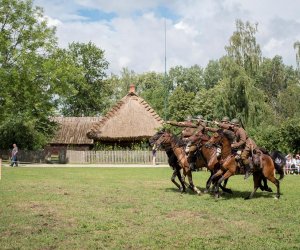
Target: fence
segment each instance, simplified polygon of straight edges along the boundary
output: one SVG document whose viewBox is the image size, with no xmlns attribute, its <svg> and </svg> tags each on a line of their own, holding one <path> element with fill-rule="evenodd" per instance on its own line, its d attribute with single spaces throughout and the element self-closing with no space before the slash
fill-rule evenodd
<svg viewBox="0 0 300 250">
<path fill-rule="evenodd" d="M 25 151 L 20 150 L 18 154 L 18 160 L 21 164 L 24 163 L 70 163 L 93 164 L 97 163 L 102 164 L 152 164 L 152 151 L 86 151 L 66 150 L 62 150 L 53 154 L 43 151 Z M 165 151 L 156 151 L 156 162 L 162 164 L 167 164 L 168 160 Z M 9 161 L 11 153 L 7 150 L 0 151 L 0 158 L 6 161 Z"/>
<path fill-rule="evenodd" d="M 128 164 L 132 163 L 145 164 L 152 164 L 152 151 L 81 151 L 67 150 L 67 154 L 66 157 L 69 163 L 80 163 L 85 164 L 83 163 L 116 164 Z M 168 161 L 165 151 L 157 151 L 156 158 L 156 163 L 167 163 Z"/>
</svg>

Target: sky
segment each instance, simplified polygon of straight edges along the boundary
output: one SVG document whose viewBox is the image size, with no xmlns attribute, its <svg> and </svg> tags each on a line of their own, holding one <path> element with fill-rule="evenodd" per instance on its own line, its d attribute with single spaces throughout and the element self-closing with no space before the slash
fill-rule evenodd
<svg viewBox="0 0 300 250">
<path fill-rule="evenodd" d="M 34 0 L 34 4 L 43 8 L 49 24 L 57 28 L 56 34 L 58 38 L 59 47 L 67 47 L 69 43 L 76 42 L 88 43 L 90 41 L 100 48 L 105 51 L 105 57 L 109 64 L 109 73 L 119 74 L 125 67 L 137 73 L 152 71 L 165 72 L 165 54 L 167 70 L 172 67 L 180 65 L 184 67 L 189 67 L 197 64 L 204 68 L 210 60 L 216 60 L 226 54 L 224 47 L 228 45 L 230 37 L 236 29 L 236 20 L 240 19 L 244 22 L 248 21 L 252 24 L 258 24 L 257 41 L 261 48 L 263 57 L 273 58 L 276 54 L 282 56 L 284 64 L 296 66 L 296 52 L 293 46 L 296 41 L 300 41 L 300 0 Z"/>
</svg>

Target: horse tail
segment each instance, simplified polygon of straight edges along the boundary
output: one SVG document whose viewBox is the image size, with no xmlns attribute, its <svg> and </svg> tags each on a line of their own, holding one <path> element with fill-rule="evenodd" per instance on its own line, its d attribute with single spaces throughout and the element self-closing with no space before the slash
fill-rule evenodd
<svg viewBox="0 0 300 250">
<path fill-rule="evenodd" d="M 284 168 L 286 164 L 286 160 L 284 154 L 279 151 L 274 151 L 270 154 L 273 160 L 275 167 L 275 168 L 277 172 L 280 176 L 279 180 L 282 180 L 284 177 Z"/>
<path fill-rule="evenodd" d="M 275 163 L 275 168 L 278 174 L 280 175 L 279 180 L 282 180 L 284 178 L 284 174 L 283 165 L 280 165 Z"/>
</svg>

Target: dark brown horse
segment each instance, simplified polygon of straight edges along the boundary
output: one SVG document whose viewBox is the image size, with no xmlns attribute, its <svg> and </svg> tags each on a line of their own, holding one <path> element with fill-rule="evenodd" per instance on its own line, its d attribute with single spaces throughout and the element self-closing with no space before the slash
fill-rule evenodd
<svg viewBox="0 0 300 250">
<path fill-rule="evenodd" d="M 193 184 L 192 175 L 189 165 L 188 161 L 187 156 L 184 149 L 185 143 L 180 139 L 168 132 L 164 132 L 160 137 L 154 144 L 158 147 L 162 144 L 170 146 L 176 157 L 179 165 L 181 167 L 183 171 L 183 175 L 188 177 L 189 186 L 192 190 L 198 194 L 201 194 L 201 191 Z"/>
<path fill-rule="evenodd" d="M 173 169 L 173 173 L 171 177 L 171 180 L 181 192 L 185 192 L 186 191 L 186 187 L 180 171 L 181 170 L 181 166 L 178 163 L 177 158 L 172 149 L 170 144 L 164 143 L 160 143 L 160 148 L 162 148 L 166 153 L 168 158 L 168 162 L 169 166 Z M 159 131 L 149 139 L 149 142 L 152 147 L 157 148 L 157 147 L 159 145 L 155 144 L 160 137 L 162 136 L 165 131 L 163 130 L 161 131 Z M 176 182 L 176 177 L 179 179 L 180 183 Z"/>
<path fill-rule="evenodd" d="M 257 149 L 258 150 L 254 150 L 254 152 L 252 156 L 252 163 L 254 166 L 255 171 L 254 171 L 253 175 L 254 185 L 254 189 L 249 196 L 244 199 L 251 199 L 257 190 L 260 186 L 260 182 L 261 176 L 264 176 L 276 186 L 277 190 L 275 197 L 277 199 L 281 198 L 280 197 L 280 183 L 278 179 L 276 178 L 275 173 L 275 167 L 274 162 L 271 156 L 262 152 L 261 150 Z M 284 178 L 281 175 L 280 179 Z"/>
</svg>

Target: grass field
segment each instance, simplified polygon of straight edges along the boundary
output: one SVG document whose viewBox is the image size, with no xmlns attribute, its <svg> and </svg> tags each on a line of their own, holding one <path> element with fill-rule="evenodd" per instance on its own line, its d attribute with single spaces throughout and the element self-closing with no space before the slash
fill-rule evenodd
<svg viewBox="0 0 300 250">
<path fill-rule="evenodd" d="M 281 183 L 281 197 L 278 201 L 273 198 L 275 194 L 258 191 L 253 200 L 246 201 L 242 199 L 252 190 L 252 179 L 243 180 L 243 176 L 233 176 L 227 186 L 233 189 L 234 194 L 225 196 L 217 200 L 208 194 L 198 196 L 192 193 L 180 194 L 170 180 L 171 172 L 170 168 L 31 168 L 3 168 L 0 184 L 0 249 L 163 249 L 300 249 L 300 176 L 286 176 Z M 206 172 L 194 173 L 195 184 L 203 190 L 204 184 L 208 176 Z M 275 191 L 275 185 L 269 184 Z"/>
</svg>

